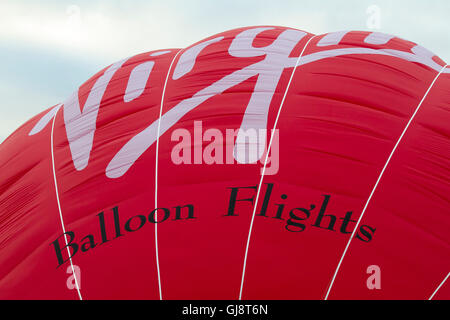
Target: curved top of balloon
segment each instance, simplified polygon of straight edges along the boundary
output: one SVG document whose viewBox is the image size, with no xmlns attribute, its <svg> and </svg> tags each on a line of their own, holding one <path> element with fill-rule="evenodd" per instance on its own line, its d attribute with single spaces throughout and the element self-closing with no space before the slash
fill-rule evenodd
<svg viewBox="0 0 450 320">
<path fill-rule="evenodd" d="M 317 35 L 286 27 L 260 26 L 231 30 L 207 38 L 183 49 L 163 49 L 140 54 L 114 63 L 93 76 L 65 100 L 29 120 L 0 145 L 0 298 L 124 299 L 421 299 L 450 297 L 450 285 L 446 282 L 450 269 L 450 200 L 449 169 L 450 149 L 450 67 L 435 54 L 413 42 L 379 32 L 343 31 Z"/>
</svg>

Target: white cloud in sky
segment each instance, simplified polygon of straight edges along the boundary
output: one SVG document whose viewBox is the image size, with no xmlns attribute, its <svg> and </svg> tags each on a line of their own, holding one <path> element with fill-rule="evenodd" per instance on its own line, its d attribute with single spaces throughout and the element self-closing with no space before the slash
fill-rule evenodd
<svg viewBox="0 0 450 320">
<path fill-rule="evenodd" d="M 220 5 L 211 0 L 209 5 L 192 6 L 201 1 L 175 1 L 143 2 L 138 6 L 125 6 L 117 7 L 106 1 L 88 2 L 82 5 L 71 4 L 64 6 L 43 6 L 37 3 L 26 3 L 8 0 L 0 5 L 0 37 L 1 41 L 25 42 L 31 45 L 49 48 L 73 55 L 88 54 L 101 59 L 116 59 L 154 49 L 185 47 L 208 36 L 230 29 L 255 24 L 268 24 L 290 26 L 319 30 L 325 30 L 326 14 L 318 12 L 298 11 L 280 11 L 268 4 L 257 7 L 252 11 L 251 6 L 243 5 L 245 11 L 235 11 L 227 5 Z M 224 12 L 229 18 L 225 19 Z M 233 0 L 227 3 L 233 4 Z"/>
</svg>

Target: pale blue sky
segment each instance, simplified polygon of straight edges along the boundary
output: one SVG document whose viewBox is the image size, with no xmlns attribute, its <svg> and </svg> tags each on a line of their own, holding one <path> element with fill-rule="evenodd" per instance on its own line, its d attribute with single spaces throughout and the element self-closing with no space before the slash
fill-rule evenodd
<svg viewBox="0 0 450 320">
<path fill-rule="evenodd" d="M 418 43 L 433 51 L 445 61 L 450 63 L 450 1 L 446 0 L 304 0 L 162 0 L 39 0 L 0 0 L 0 142 L 31 117 L 45 109 L 63 100 L 81 84 L 102 68 L 122 58 L 146 51 L 174 47 L 184 47 L 213 34 L 237 27 L 257 25 L 278 25 L 298 28 L 317 34 L 343 30 L 369 30 L 367 9 L 375 4 L 380 10 L 380 22 L 377 31 L 393 34 Z"/>
</svg>

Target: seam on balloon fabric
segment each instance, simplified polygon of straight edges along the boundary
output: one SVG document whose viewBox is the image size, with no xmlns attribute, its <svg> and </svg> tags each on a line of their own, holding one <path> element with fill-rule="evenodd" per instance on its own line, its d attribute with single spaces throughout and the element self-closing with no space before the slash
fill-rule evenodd
<svg viewBox="0 0 450 320">
<path fill-rule="evenodd" d="M 271 132 L 271 136 L 269 144 L 267 150 L 259 184 L 256 195 L 255 202 L 247 240 L 246 248 L 244 258 L 243 266 L 239 296 L 239 300 L 242 300 L 242 295 L 245 277 L 246 268 L 248 253 L 253 226 L 260 193 L 266 169 L 268 158 L 271 148 L 273 140 L 275 129 L 276 129 L 280 114 L 290 86 L 295 72 L 299 64 L 300 60 L 304 53 L 307 47 L 311 40 L 318 36 L 314 35 L 307 41 L 302 51 L 297 60 L 284 93 L 275 121 L 273 128 Z"/>
<path fill-rule="evenodd" d="M 436 76 L 428 88 L 405 127 L 390 154 L 383 168 L 380 173 L 376 182 L 367 200 L 360 216 L 350 237 L 347 243 L 343 253 L 339 261 L 336 269 L 334 273 L 329 286 L 326 293 L 324 300 L 327 300 L 341 266 L 344 258 L 347 252 L 351 242 L 360 224 L 368 206 L 373 196 L 384 173 L 389 164 L 391 159 L 393 155 L 397 149 L 406 132 L 419 110 L 428 95 L 441 74 L 443 73 L 447 66 L 446 64 Z"/>
<path fill-rule="evenodd" d="M 165 96 L 165 92 L 168 81 L 173 64 L 178 56 L 184 49 L 180 49 L 175 55 L 170 64 L 166 77 L 162 93 L 161 100 L 159 116 L 158 121 L 158 126 L 156 138 L 156 149 L 155 154 L 156 152 L 155 171 L 155 209 L 157 209 L 158 182 L 158 167 L 159 145 L 159 139 L 161 123 L 162 112 L 164 101 Z M 159 294 L 160 300 L 163 300 L 162 294 L 161 279 L 160 275 L 159 254 L 157 232 L 157 227 L 158 223 L 155 224 L 155 253 L 157 270 L 158 284 Z M 157 211 L 155 211 L 155 221 L 157 222 Z"/>
<path fill-rule="evenodd" d="M 79 299 L 83 301 L 80 288 L 75 270 L 73 264 L 71 254 L 69 248 L 65 227 L 60 201 L 59 194 L 58 185 L 56 175 L 55 161 L 54 152 L 54 131 L 55 121 L 58 113 L 62 106 L 61 103 L 58 108 L 53 117 L 51 132 L 51 150 L 52 170 L 54 182 L 56 198 L 59 212 L 60 220 L 62 228 L 64 235 L 65 242 L 73 275 L 75 280 L 75 283 Z"/>
<path fill-rule="evenodd" d="M 449 272 L 442 282 L 439 285 L 433 293 L 429 298 L 429 300 L 432 300 L 435 295 L 443 285 L 449 277 L 450 276 L 450 272 Z"/>
</svg>

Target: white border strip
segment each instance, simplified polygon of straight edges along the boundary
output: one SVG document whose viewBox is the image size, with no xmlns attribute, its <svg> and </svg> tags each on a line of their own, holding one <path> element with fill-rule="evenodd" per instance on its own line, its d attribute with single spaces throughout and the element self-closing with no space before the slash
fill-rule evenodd
<svg viewBox="0 0 450 320">
<path fill-rule="evenodd" d="M 54 131 L 55 121 L 58 113 L 62 105 L 59 105 L 53 117 L 51 132 L 51 150 L 52 168 L 55 188 L 56 196 L 60 219 L 65 241 L 73 276 L 74 276 L 76 287 L 78 294 L 80 300 L 83 300 L 78 282 L 77 278 L 72 261 L 71 254 L 69 249 L 68 242 L 66 234 L 65 226 L 63 218 L 59 195 L 57 182 L 55 165 L 54 148 Z"/>
<path fill-rule="evenodd" d="M 176 54 L 170 64 L 166 77 L 162 93 L 160 109 L 158 121 L 157 133 L 156 140 L 156 151 L 155 174 L 155 210 L 157 207 L 158 183 L 158 171 L 159 149 L 159 140 L 161 124 L 162 111 L 164 102 L 165 92 L 171 70 L 174 62 L 179 54 L 184 49 L 180 49 Z M 162 295 L 161 281 L 160 272 L 159 259 L 158 242 L 157 223 L 155 223 L 155 250 L 157 270 L 158 281 L 159 291 L 160 300 L 163 300 Z M 155 221 L 157 222 L 157 210 L 155 213 Z"/>
<path fill-rule="evenodd" d="M 300 55 L 297 60 L 291 75 L 282 99 L 275 121 L 274 126 L 272 130 L 270 140 L 266 154 L 262 173 L 258 188 L 250 226 L 248 236 L 245 253 L 243 267 L 239 297 L 239 300 L 242 300 L 242 295 L 246 268 L 248 253 L 252 230 L 260 193 L 266 169 L 268 158 L 271 148 L 275 131 L 283 105 L 287 95 L 288 90 L 292 81 L 294 74 L 299 64 L 299 62 L 303 54 L 311 40 L 318 36 L 312 36 L 307 42 L 304 47 Z"/>
<path fill-rule="evenodd" d="M 438 291 L 443 285 L 449 277 L 450 276 L 450 272 L 449 272 L 442 282 L 440 284 L 433 293 L 430 297 L 429 300 L 432 300 L 435 295 Z"/>
<path fill-rule="evenodd" d="M 372 197 L 375 192 L 382 177 L 391 159 L 402 139 L 414 118 L 431 90 L 431 89 L 439 77 L 443 72 L 447 66 L 446 64 L 440 71 L 434 79 L 421 100 L 415 111 L 409 120 L 407 124 L 402 133 L 397 141 L 386 162 L 373 188 L 365 205 L 354 229 L 349 239 L 335 271 L 325 297 L 324 300 L 327 300 L 330 292 L 334 283 L 335 279 L 352 240 L 356 232 L 368 206 Z"/>
</svg>

